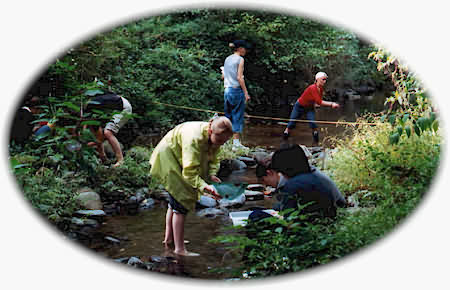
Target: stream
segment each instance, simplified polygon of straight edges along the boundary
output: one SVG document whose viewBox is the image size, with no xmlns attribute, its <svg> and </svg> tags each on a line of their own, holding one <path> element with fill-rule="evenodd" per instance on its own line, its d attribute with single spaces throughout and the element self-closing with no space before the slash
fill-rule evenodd
<svg viewBox="0 0 450 290">
<path fill-rule="evenodd" d="M 237 268 L 241 262 L 235 259 L 223 245 L 209 242 L 209 240 L 220 235 L 226 235 L 235 230 L 226 227 L 233 225 L 227 214 L 210 217 L 201 217 L 194 213 L 189 213 L 186 218 L 185 231 L 185 240 L 188 240 L 187 249 L 200 254 L 200 257 L 182 257 L 176 256 L 162 244 L 165 226 L 165 216 L 167 209 L 167 204 L 166 200 L 161 200 L 148 210 L 139 211 L 136 215 L 120 215 L 106 216 L 98 231 L 105 235 L 121 241 L 107 247 L 95 245 L 90 246 L 94 251 L 108 258 L 125 264 L 132 257 L 138 257 L 141 262 L 158 265 L 150 271 L 185 277 L 208 279 L 236 279 L 230 273 L 232 269 Z M 263 124 L 251 122 L 247 122 L 242 140 L 245 145 L 252 147 L 259 146 L 271 151 L 280 145 L 282 133 L 285 127 L 284 123 Z M 320 108 L 316 114 L 316 119 L 335 121 L 339 119 L 353 122 L 356 118 L 355 114 L 363 111 L 380 111 L 380 104 L 372 105 L 377 102 L 369 102 L 370 106 L 376 106 L 369 109 L 362 101 L 347 101 L 340 109 Z M 312 140 L 311 131 L 307 123 L 299 123 L 288 141 L 294 143 L 303 144 L 308 147 L 312 146 Z M 234 171 L 225 181 L 236 183 L 245 182 L 249 184 L 258 183 L 253 169 Z M 271 208 L 274 201 L 274 197 L 264 196 L 264 199 L 256 201 L 247 201 L 241 208 L 229 208 L 228 211 L 240 211 L 258 207 Z M 337 127 L 333 125 L 318 125 L 322 128 L 320 133 L 321 146 L 326 146 L 322 139 L 326 136 L 341 136 L 349 133 L 343 126 Z M 226 272 L 218 273 L 212 271 L 221 268 Z"/>
</svg>

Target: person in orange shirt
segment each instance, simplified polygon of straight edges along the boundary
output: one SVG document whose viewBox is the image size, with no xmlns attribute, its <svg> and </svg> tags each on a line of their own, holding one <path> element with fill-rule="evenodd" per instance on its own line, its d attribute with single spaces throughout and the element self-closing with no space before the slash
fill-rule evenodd
<svg viewBox="0 0 450 290">
<path fill-rule="evenodd" d="M 300 119 L 305 113 L 307 119 L 311 121 L 309 124 L 313 134 L 313 141 L 318 144 L 319 140 L 319 134 L 317 124 L 314 122 L 315 118 L 315 112 L 314 110 L 316 105 L 332 107 L 334 109 L 341 107 L 338 103 L 325 101 L 322 100 L 324 92 L 324 86 L 328 78 L 327 74 L 324 72 L 318 72 L 315 77 L 315 83 L 310 85 L 306 89 L 299 98 L 295 104 L 290 116 L 290 120 L 283 134 L 283 137 L 286 141 L 290 135 L 290 130 L 295 128 L 296 124 L 295 120 Z"/>
</svg>

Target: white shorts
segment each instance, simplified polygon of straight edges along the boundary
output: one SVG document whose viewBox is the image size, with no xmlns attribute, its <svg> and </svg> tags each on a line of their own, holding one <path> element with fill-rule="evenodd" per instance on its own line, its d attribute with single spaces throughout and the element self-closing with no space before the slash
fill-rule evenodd
<svg viewBox="0 0 450 290">
<path fill-rule="evenodd" d="M 106 130 L 107 129 L 111 131 L 116 134 L 117 134 L 120 128 L 130 119 L 130 115 L 132 114 L 132 107 L 128 100 L 122 97 L 121 98 L 123 102 L 123 111 L 118 114 L 113 115 L 111 121 L 106 124 L 105 129 Z"/>
</svg>

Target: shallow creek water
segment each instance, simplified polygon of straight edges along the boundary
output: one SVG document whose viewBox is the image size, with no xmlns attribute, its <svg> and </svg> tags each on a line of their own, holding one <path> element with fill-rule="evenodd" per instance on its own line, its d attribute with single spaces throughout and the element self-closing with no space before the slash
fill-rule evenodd
<svg viewBox="0 0 450 290">
<path fill-rule="evenodd" d="M 225 235 L 233 230 L 225 228 L 232 225 L 227 213 L 213 218 L 199 217 L 194 212 L 187 215 L 185 227 L 185 239 L 189 241 L 187 250 L 200 253 L 200 257 L 176 257 L 162 245 L 165 226 L 165 215 L 167 208 L 167 203 L 163 201 L 156 204 L 152 209 L 146 210 L 132 216 L 111 216 L 106 218 L 105 222 L 99 230 L 104 234 L 112 236 L 122 240 L 119 245 L 96 251 L 103 255 L 113 259 L 136 256 L 144 262 L 150 261 L 152 256 L 163 257 L 175 257 L 176 261 L 162 267 L 159 272 L 180 276 L 208 279 L 222 279 L 233 278 L 227 273 L 216 273 L 209 271 L 213 269 L 231 269 L 239 265 L 240 260 L 234 260 L 223 244 L 210 243 L 209 240 L 219 235 Z M 242 140 L 248 146 L 261 146 L 270 150 L 278 147 L 281 142 L 281 138 L 285 125 L 276 122 L 270 125 L 250 122 L 246 124 Z M 363 110 L 375 111 L 380 110 L 380 105 L 369 103 L 372 107 L 367 108 L 367 103 L 359 102 L 346 102 L 340 109 L 320 108 L 316 114 L 316 120 L 324 120 L 335 121 L 339 119 L 347 121 L 352 121 L 356 120 L 355 113 L 359 113 Z M 313 145 L 311 131 L 307 123 L 299 123 L 296 129 L 292 131 L 292 137 L 288 141 L 309 146 Z M 249 184 L 258 183 L 253 169 L 236 171 L 225 181 L 236 182 L 245 182 Z M 327 145 L 323 141 L 325 136 L 339 136 L 343 134 L 348 134 L 344 126 L 326 125 L 319 125 L 321 131 L 320 138 L 322 147 Z M 247 202 L 243 207 L 229 210 L 234 211 L 246 210 L 252 207 L 272 208 L 273 199 L 266 196 L 264 200 Z"/>
<path fill-rule="evenodd" d="M 144 262 L 151 261 L 152 256 L 176 258 L 176 262 L 165 265 L 157 271 L 168 274 L 187 277 L 210 279 L 223 279 L 232 278 L 228 272 L 222 273 L 216 273 L 209 271 L 213 269 L 226 269 L 235 268 L 241 262 L 234 259 L 223 244 L 212 243 L 207 241 L 219 235 L 225 235 L 233 230 L 226 228 L 233 225 L 227 214 L 217 216 L 213 218 L 201 217 L 192 212 L 187 215 L 185 227 L 185 239 L 189 241 L 186 246 L 189 251 L 199 253 L 200 257 L 183 257 L 175 256 L 161 243 L 164 237 L 165 221 L 165 215 L 167 208 L 167 202 L 161 202 L 151 209 L 143 211 L 134 216 L 115 216 L 107 217 L 100 231 L 106 235 L 112 236 L 121 240 L 121 244 L 99 252 L 105 256 L 114 259 L 133 256 L 138 257 Z M 254 169 L 233 173 L 226 181 L 241 182 L 256 183 Z M 247 201 L 243 207 L 229 210 L 234 211 L 246 210 L 252 207 L 272 208 L 273 199 L 266 196 L 264 200 L 254 201 Z"/>
</svg>

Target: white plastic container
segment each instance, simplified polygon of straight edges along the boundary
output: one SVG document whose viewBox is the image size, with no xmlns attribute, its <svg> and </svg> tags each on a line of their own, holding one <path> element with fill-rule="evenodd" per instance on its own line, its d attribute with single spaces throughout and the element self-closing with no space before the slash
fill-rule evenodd
<svg viewBox="0 0 450 290">
<path fill-rule="evenodd" d="M 252 211 L 238 211 L 234 212 L 230 212 L 229 215 L 232 220 L 233 224 L 233 226 L 235 226 L 239 225 L 244 226 L 247 224 L 247 220 Z M 271 209 L 263 210 L 263 211 L 274 216 L 278 216 L 278 212 L 274 210 Z"/>
</svg>

